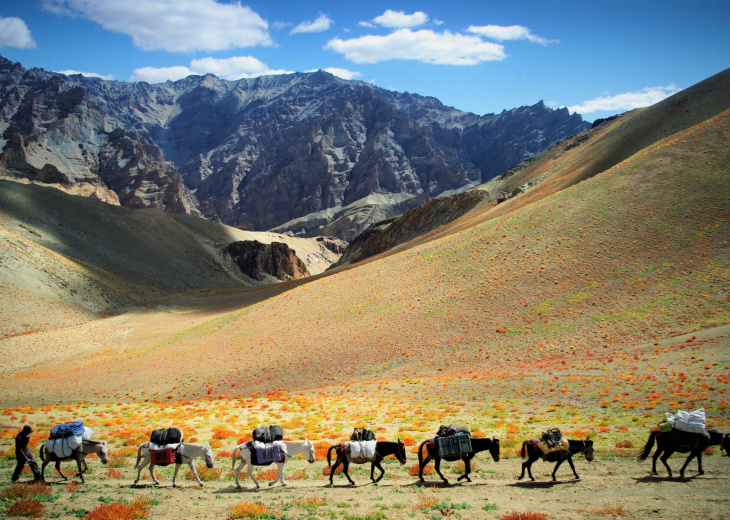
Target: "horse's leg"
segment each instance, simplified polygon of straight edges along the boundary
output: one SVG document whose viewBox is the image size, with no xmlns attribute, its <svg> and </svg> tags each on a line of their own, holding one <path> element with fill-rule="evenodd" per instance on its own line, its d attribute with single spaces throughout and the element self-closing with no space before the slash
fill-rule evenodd
<svg viewBox="0 0 730 520">
<path fill-rule="evenodd" d="M 150 461 L 149 466 L 149 471 L 152 479 L 156 485 L 160 485 L 160 484 L 159 480 L 155 477 L 153 470 L 155 465 Z"/>
<path fill-rule="evenodd" d="M 56 460 L 55 467 L 56 471 L 59 473 L 63 480 L 68 480 L 64 473 L 62 472 L 61 467 L 61 460 Z"/>
<path fill-rule="evenodd" d="M 75 460 L 77 461 L 78 475 L 80 478 L 82 483 L 86 483 L 85 482 L 83 475 L 83 471 L 81 467 L 81 458 L 79 457 Z"/>
<path fill-rule="evenodd" d="M 680 476 L 680 477 L 684 477 L 684 473 L 686 468 L 689 464 L 692 459 L 696 456 L 698 456 L 698 454 L 696 450 L 692 450 L 685 461 L 679 472 Z M 699 461 L 699 456 L 698 459 Z"/>
<path fill-rule="evenodd" d="M 188 464 L 200 487 L 204 487 L 204 483 L 203 482 L 198 475 L 193 462 L 193 458 L 188 461 Z M 176 469 L 175 474 L 176 476 L 179 465 L 176 465 Z M 174 477 L 173 479 L 173 486 L 174 484 Z"/>
<path fill-rule="evenodd" d="M 435 470 L 440 477 L 443 481 L 444 482 L 448 484 L 448 480 L 444 477 L 440 470 L 441 457 L 440 456 L 436 456 L 434 457 L 435 465 Z"/>
<path fill-rule="evenodd" d="M 526 463 L 527 465 L 528 476 L 530 477 L 531 481 L 535 481 L 535 479 L 532 474 L 531 471 L 531 467 L 534 462 L 539 458 L 539 456 L 537 457 L 530 457 Z"/>
<path fill-rule="evenodd" d="M 254 483 L 257 489 L 261 488 L 260 487 L 260 485 L 256 478 L 253 476 L 254 467 L 250 462 L 247 467 L 247 473 L 251 479 Z"/>
<path fill-rule="evenodd" d="M 657 469 L 656 468 L 656 464 L 659 457 L 659 456 L 663 450 L 663 448 L 658 445 L 656 450 L 652 457 L 652 474 L 657 475 L 658 475 Z"/>
<path fill-rule="evenodd" d="M 330 486 L 333 486 L 333 477 L 335 473 L 335 471 L 339 466 L 341 463 L 341 461 L 339 457 L 337 457 L 334 464 L 331 468 L 330 473 Z"/>
<path fill-rule="evenodd" d="M 419 466 L 419 481 L 424 482 L 423 474 L 423 470 L 432 459 L 431 455 L 427 451 L 427 454 L 425 458 L 421 463 Z"/>
<path fill-rule="evenodd" d="M 383 478 L 385 471 L 380 462 L 376 459 L 377 460 L 373 462 L 371 466 L 371 480 L 375 483 L 377 483 Z M 380 471 L 381 472 L 379 477 L 375 480 L 373 480 L 373 477 L 374 469 L 376 466 Z"/>
<path fill-rule="evenodd" d="M 343 472 L 350 483 L 350 484 L 354 486 L 355 482 L 353 481 L 349 475 L 349 463 L 347 460 L 343 461 Z"/>
<path fill-rule="evenodd" d="M 556 481 L 556 473 L 559 467 L 562 463 L 565 460 L 561 458 L 557 462 L 552 473 L 552 480 L 555 481 Z"/>
<path fill-rule="evenodd" d="M 139 481 L 141 477 L 141 472 L 144 467 L 148 464 L 147 460 L 143 459 L 141 463 L 139 465 L 137 469 L 138 469 L 138 474 L 136 479 L 133 484 L 137 484 Z"/>
<path fill-rule="evenodd" d="M 572 470 L 574 474 L 575 479 L 580 479 L 576 471 L 572 460 L 572 456 L 569 454 L 567 459 Z"/>
<path fill-rule="evenodd" d="M 702 455 L 703 451 L 704 450 L 700 449 L 697 454 L 698 466 L 698 474 L 703 476 L 704 472 L 702 468 Z"/>
<path fill-rule="evenodd" d="M 273 481 L 269 482 L 268 486 L 273 486 L 277 481 L 281 481 L 282 485 L 286 487 L 286 483 L 284 481 L 283 476 L 284 464 L 282 463 L 277 463 L 277 470 L 278 468 L 277 478 Z"/>
<path fill-rule="evenodd" d="M 462 481 L 460 480 L 464 479 L 468 482 L 471 482 L 469 475 L 471 471 L 470 465 L 471 461 L 471 457 L 469 456 L 465 456 L 462 460 L 464 461 L 465 465 L 465 473 L 459 477 L 458 476 L 457 482 Z"/>
<path fill-rule="evenodd" d="M 672 473 L 671 469 L 668 464 L 667 461 L 672 454 L 673 454 L 673 450 L 667 449 L 665 449 L 664 454 L 660 459 L 663 464 L 664 464 L 668 472 L 668 474 L 670 478 L 672 477 Z"/>
<path fill-rule="evenodd" d="M 240 473 L 243 468 L 247 463 L 243 460 L 240 465 L 236 468 L 235 473 L 235 477 L 236 487 L 241 488 L 239 477 Z"/>
</svg>

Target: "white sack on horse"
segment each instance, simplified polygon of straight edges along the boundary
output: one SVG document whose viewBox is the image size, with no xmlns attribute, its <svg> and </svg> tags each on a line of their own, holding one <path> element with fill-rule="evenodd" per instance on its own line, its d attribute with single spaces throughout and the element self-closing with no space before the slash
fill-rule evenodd
<svg viewBox="0 0 730 520">
<path fill-rule="evenodd" d="M 160 445 L 150 442 L 148 444 L 147 442 L 147 447 L 151 450 L 156 451 L 166 449 L 170 449 L 177 450 L 181 443 L 168 444 L 164 445 Z"/>
<path fill-rule="evenodd" d="M 86 441 L 90 440 L 93 435 L 94 431 L 90 428 L 85 426 L 84 428 L 84 432 L 82 436 L 82 440 Z"/>
<path fill-rule="evenodd" d="M 375 456 L 375 450 L 377 441 L 373 440 L 374 441 L 349 441 L 350 452 L 353 459 L 358 459 L 362 458 L 369 459 L 373 459 Z"/>
<path fill-rule="evenodd" d="M 691 412 L 689 412 L 682 410 L 677 411 L 676 414 L 667 413 L 667 421 L 672 424 L 675 429 L 689 432 L 700 433 L 710 439 L 710 435 L 706 428 L 706 416 L 704 408 L 699 409 Z"/>
<path fill-rule="evenodd" d="M 55 453 L 57 457 L 62 458 L 69 457 L 75 449 L 82 445 L 82 436 L 78 436 L 72 436 L 61 439 L 55 439 L 46 441 L 45 445 L 46 451 Z"/>
</svg>

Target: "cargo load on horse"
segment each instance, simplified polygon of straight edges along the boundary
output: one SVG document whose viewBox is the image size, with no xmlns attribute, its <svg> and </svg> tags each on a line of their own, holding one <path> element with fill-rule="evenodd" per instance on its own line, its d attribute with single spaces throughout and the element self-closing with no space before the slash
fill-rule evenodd
<svg viewBox="0 0 730 520">
<path fill-rule="evenodd" d="M 704 408 L 699 409 L 691 412 L 689 412 L 682 410 L 677 411 L 676 414 L 667 413 L 667 422 L 671 425 L 673 429 L 694 433 L 700 433 L 709 439 L 710 435 L 706 428 L 706 414 Z M 665 425 L 664 430 L 668 429 Z"/>
<path fill-rule="evenodd" d="M 283 441 L 283 431 L 281 427 L 277 425 L 273 425 L 266 427 L 259 427 L 253 430 L 252 434 L 253 440 L 246 443 L 246 447 L 251 453 L 251 464 L 257 466 L 265 466 L 274 463 L 280 463 L 284 462 L 287 455 L 286 448 Z"/>
<path fill-rule="evenodd" d="M 463 454 L 469 454 L 474 452 L 471 443 L 471 429 L 469 424 L 450 424 L 448 425 L 441 425 L 438 430 L 436 436 L 431 442 L 431 447 L 442 457 L 459 457 Z"/>
<path fill-rule="evenodd" d="M 569 449 L 569 444 L 567 439 L 563 437 L 562 432 L 557 428 L 553 428 L 542 433 L 542 438 L 530 440 L 534 444 L 545 454 Z"/>
<path fill-rule="evenodd" d="M 90 440 L 93 433 L 92 429 L 84 426 L 82 421 L 76 421 L 70 423 L 60 424 L 53 427 L 50 433 L 49 440 L 45 442 L 45 447 L 46 451 L 55 453 L 57 457 L 62 458 L 68 457 L 81 446 L 84 440 Z"/>
<path fill-rule="evenodd" d="M 184 434 L 180 429 L 174 428 L 165 428 L 152 431 L 148 445 L 150 460 L 153 465 L 164 466 L 175 463 L 180 464 L 181 458 L 180 447 L 184 439 Z"/>
<path fill-rule="evenodd" d="M 340 450 L 342 454 L 349 462 L 360 463 L 371 462 L 375 460 L 376 437 L 374 431 L 366 428 L 355 428 L 350 437 L 350 441 L 341 444 Z"/>
<path fill-rule="evenodd" d="M 454 435 L 459 433 L 463 433 L 471 436 L 471 429 L 469 424 L 461 423 L 458 424 L 441 425 L 436 433 L 437 437 L 445 437 Z"/>
</svg>

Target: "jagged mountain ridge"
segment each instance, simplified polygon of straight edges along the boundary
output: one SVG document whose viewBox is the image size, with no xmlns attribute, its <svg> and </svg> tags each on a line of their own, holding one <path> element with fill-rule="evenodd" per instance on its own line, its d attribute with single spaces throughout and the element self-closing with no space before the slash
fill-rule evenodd
<svg viewBox="0 0 730 520">
<path fill-rule="evenodd" d="M 123 206 L 157 206 L 170 212 L 200 213 L 213 220 L 248 229 L 270 229 L 302 235 L 333 235 L 350 240 L 371 223 L 400 213 L 436 196 L 457 192 L 478 185 L 557 142 L 588 128 L 579 115 L 547 108 L 542 102 L 493 115 L 479 116 L 443 106 L 438 100 L 413 94 L 391 92 L 363 82 L 342 80 L 325 72 L 303 73 L 227 81 L 208 74 L 160 84 L 128 83 L 52 73 L 0 59 L 0 119 L 4 148 L 0 161 L 4 174 L 48 182 L 103 184 L 119 193 Z"/>
</svg>

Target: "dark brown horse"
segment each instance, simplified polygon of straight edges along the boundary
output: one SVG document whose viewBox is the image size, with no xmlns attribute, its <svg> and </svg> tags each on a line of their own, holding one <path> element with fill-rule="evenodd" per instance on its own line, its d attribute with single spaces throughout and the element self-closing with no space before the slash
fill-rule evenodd
<svg viewBox="0 0 730 520">
<path fill-rule="evenodd" d="M 552 480 L 556 482 L 556 473 L 560 465 L 567 459 L 573 472 L 575 479 L 580 479 L 575 469 L 572 459 L 572 455 L 582 452 L 588 462 L 592 461 L 594 454 L 593 442 L 587 438 L 585 441 L 575 440 L 568 440 L 569 444 L 569 449 L 556 451 L 545 454 L 535 443 L 530 440 L 524 441 L 521 449 L 520 456 L 524 459 L 527 452 L 528 460 L 522 463 L 522 472 L 518 479 L 521 480 L 524 476 L 526 469 L 531 480 L 535 481 L 531 471 L 531 465 L 540 458 L 548 462 L 556 462 L 552 475 Z"/>
<path fill-rule="evenodd" d="M 653 456 L 652 474 L 657 475 L 656 464 L 660 454 L 665 453 L 660 459 L 667 469 L 670 478 L 673 474 L 666 460 L 675 452 L 690 453 L 680 471 L 680 476 L 684 477 L 685 470 L 692 459 L 697 457 L 699 475 L 705 474 L 702 468 L 702 452 L 710 446 L 720 445 L 730 456 L 730 435 L 717 432 L 713 430 L 708 430 L 709 438 L 700 433 L 687 432 L 679 430 L 672 430 L 667 432 L 652 431 L 646 444 L 642 451 L 637 457 L 637 461 L 644 461 L 648 456 L 656 440 L 657 448 Z"/>
<path fill-rule="evenodd" d="M 377 441 L 375 451 L 375 458 L 371 463 L 371 480 L 375 483 L 379 482 L 382 478 L 385 472 L 381 464 L 382 460 L 387 456 L 394 454 L 401 464 L 406 464 L 406 453 L 405 446 L 398 438 L 397 442 Z M 330 468 L 330 486 L 333 486 L 333 477 L 337 468 L 342 464 L 344 473 L 351 485 L 355 485 L 348 472 L 350 462 L 344 448 L 344 444 L 334 445 L 328 449 L 327 456 L 328 468 Z M 337 449 L 337 458 L 333 466 L 331 464 L 331 451 Z M 374 470 L 376 467 L 381 471 L 380 475 L 376 480 L 374 477 Z M 361 464 L 366 462 L 353 462 Z"/>
<path fill-rule="evenodd" d="M 84 484 L 84 480 L 83 473 L 88 470 L 88 465 L 86 461 L 86 456 L 92 453 L 98 455 L 103 464 L 107 464 L 108 460 L 108 450 L 106 445 L 106 441 L 99 441 L 83 440 L 82 445 L 71 453 L 68 457 L 60 458 L 52 451 L 45 450 L 45 444 L 40 447 L 40 457 L 42 461 L 42 479 L 46 480 L 44 475 L 47 464 L 48 465 L 54 461 L 56 470 L 65 481 L 67 478 L 61 470 L 60 466 L 62 461 L 71 460 L 75 460 L 78 468 L 78 475 Z M 84 469 L 81 468 L 83 463 Z"/>
<path fill-rule="evenodd" d="M 435 439 L 422 442 L 418 449 L 419 463 L 419 480 L 423 482 L 423 471 L 427 464 L 433 459 L 434 461 L 435 470 L 444 482 L 449 483 L 440 471 L 440 466 L 441 460 L 450 461 L 463 460 L 465 465 L 465 473 L 458 478 L 457 482 L 463 479 L 471 483 L 469 476 L 471 472 L 471 461 L 478 452 L 489 450 L 492 457 L 495 462 L 500 461 L 500 441 L 496 438 L 471 438 L 472 452 L 465 454 L 442 457 L 438 452 L 438 445 L 434 443 Z M 423 457 L 423 447 L 426 446 L 427 456 Z"/>
</svg>

